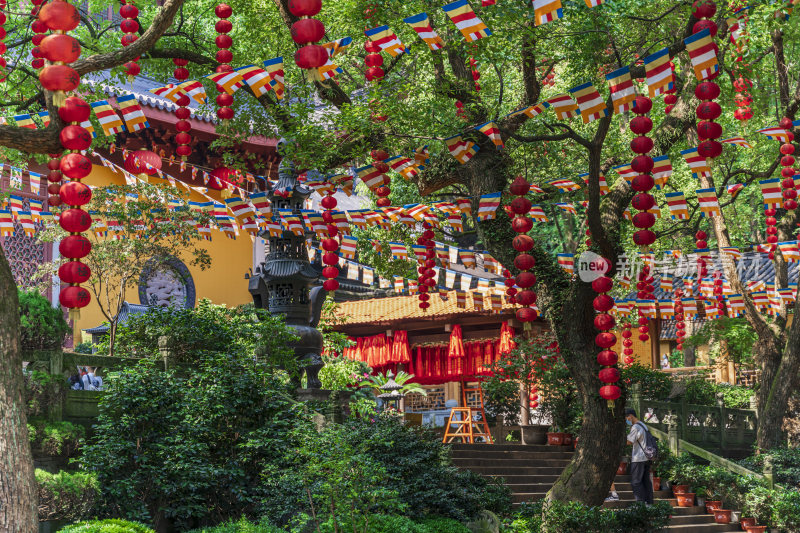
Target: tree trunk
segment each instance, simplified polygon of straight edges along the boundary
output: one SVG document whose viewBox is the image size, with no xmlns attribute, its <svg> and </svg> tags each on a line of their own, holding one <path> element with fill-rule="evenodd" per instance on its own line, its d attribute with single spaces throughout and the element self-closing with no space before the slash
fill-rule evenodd
<svg viewBox="0 0 800 533">
<path fill-rule="evenodd" d="M 22 387 L 22 360 L 19 335 L 20 331 L 17 289 L 8 262 L 0 250 L 0 352 L 6 356 L 0 367 L 0 531 L 6 532 L 33 533 L 38 530 L 37 506 L 38 502 L 34 471 L 28 435 Z"/>
<path fill-rule="evenodd" d="M 109 322 L 109 351 L 108 355 L 113 357 L 114 353 L 114 348 L 117 330 L 117 319 L 119 315 L 119 311 L 114 317 L 114 319 Z"/>
</svg>

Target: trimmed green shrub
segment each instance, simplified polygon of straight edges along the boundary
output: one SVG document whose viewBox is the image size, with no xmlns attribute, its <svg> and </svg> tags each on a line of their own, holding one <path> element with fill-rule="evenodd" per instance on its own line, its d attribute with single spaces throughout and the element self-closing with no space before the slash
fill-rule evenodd
<svg viewBox="0 0 800 533">
<path fill-rule="evenodd" d="M 46 417 L 52 408 L 62 403 L 64 397 L 66 392 L 66 382 L 63 376 L 52 375 L 41 371 L 36 370 L 24 374 L 24 391 L 27 417 Z"/>
<path fill-rule="evenodd" d="M 51 456 L 70 455 L 77 449 L 79 442 L 85 435 L 85 427 L 65 421 L 54 422 L 44 419 L 29 419 L 28 425 L 29 437 L 34 454 L 42 454 Z"/>
<path fill-rule="evenodd" d="M 62 528 L 58 533 L 155 533 L 152 529 L 140 523 L 117 519 L 107 519 L 105 520 L 95 520 L 72 525 Z"/>
<path fill-rule="evenodd" d="M 625 509 L 607 509 L 600 507 L 590 507 L 577 502 L 552 501 L 544 508 L 541 502 L 524 505 L 520 509 L 510 527 L 509 533 L 541 533 L 545 532 L 572 533 L 652 533 L 659 532 L 669 523 L 672 507 L 666 502 L 661 501 L 649 506 L 642 503 L 637 503 Z"/>
<path fill-rule="evenodd" d="M 49 301 L 36 290 L 26 291 L 18 290 L 20 321 L 20 342 L 22 350 L 53 350 L 60 349 L 69 330 L 69 326 L 63 318 L 63 313 L 60 307 L 53 307 Z"/>
<path fill-rule="evenodd" d="M 696 405 L 717 406 L 717 394 L 722 394 L 724 405 L 729 408 L 740 408 L 744 409 L 749 408 L 750 403 L 750 399 L 754 393 L 753 389 L 741 386 L 720 383 L 720 384 L 712 383 L 700 377 L 695 377 L 685 381 L 686 386 L 685 397 L 687 403 Z"/>
<path fill-rule="evenodd" d="M 285 533 L 285 531 L 266 522 L 252 523 L 244 517 L 236 521 L 232 521 L 218 526 L 193 530 L 191 533 Z"/>
<path fill-rule="evenodd" d="M 453 519 L 438 517 L 431 517 L 420 521 L 419 525 L 425 528 L 426 531 L 430 533 L 469 533 L 470 530 L 463 524 Z"/>
<path fill-rule="evenodd" d="M 629 387 L 637 383 L 640 387 L 640 392 L 643 399 L 656 400 L 666 400 L 672 391 L 673 381 L 669 375 L 663 372 L 649 368 L 638 363 L 633 363 L 631 366 L 621 368 L 622 380 Z"/>
<path fill-rule="evenodd" d="M 773 502 L 773 514 L 774 524 L 778 529 L 792 533 L 800 532 L 800 492 L 791 490 L 779 491 L 777 497 Z"/>
<path fill-rule="evenodd" d="M 39 520 L 53 520 L 57 519 L 70 520 L 78 520 L 87 518 L 92 511 L 98 492 L 98 483 L 95 475 L 79 472 L 73 472 L 61 471 L 54 474 L 40 469 L 35 469 L 35 475 L 38 487 L 39 503 Z"/>
<path fill-rule="evenodd" d="M 764 462 L 767 457 L 771 459 L 776 480 L 778 483 L 788 485 L 800 489 L 800 448 L 776 448 L 760 454 L 751 456 L 738 462 L 742 465 L 755 472 L 761 472 L 764 466 Z"/>
</svg>

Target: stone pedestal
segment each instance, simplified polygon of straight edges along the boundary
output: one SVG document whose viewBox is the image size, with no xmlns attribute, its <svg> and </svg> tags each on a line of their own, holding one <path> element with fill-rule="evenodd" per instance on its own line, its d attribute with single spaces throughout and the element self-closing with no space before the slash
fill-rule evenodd
<svg viewBox="0 0 800 533">
<path fill-rule="evenodd" d="M 296 390 L 298 400 L 311 404 L 312 409 L 316 410 L 324 419 L 324 423 L 342 423 L 349 414 L 349 403 L 353 395 L 351 391 L 334 391 L 319 389 L 300 388 Z"/>
</svg>

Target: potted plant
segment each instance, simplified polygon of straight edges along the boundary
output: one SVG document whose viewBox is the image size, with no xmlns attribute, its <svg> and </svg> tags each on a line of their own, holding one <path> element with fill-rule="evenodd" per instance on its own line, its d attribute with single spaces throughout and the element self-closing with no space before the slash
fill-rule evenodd
<svg viewBox="0 0 800 533">
<path fill-rule="evenodd" d="M 658 442 L 658 447 L 659 453 L 656 459 L 651 466 L 651 470 L 653 477 L 653 483 L 654 491 L 660 490 L 662 481 L 668 481 L 672 469 L 675 461 L 675 457 L 671 452 L 667 443 L 662 440 Z"/>
<path fill-rule="evenodd" d="M 669 473 L 672 484 L 673 494 L 678 495 L 678 494 L 687 493 L 691 484 L 696 482 L 696 464 L 695 466 L 693 460 L 687 453 L 683 453 L 674 459 Z"/>
<path fill-rule="evenodd" d="M 771 527 L 773 522 L 773 503 L 776 498 L 776 492 L 765 487 L 754 487 L 745 494 L 742 515 L 754 519 L 757 525 L 748 526 L 744 529 L 750 533 L 763 533 L 767 527 Z"/>
<path fill-rule="evenodd" d="M 700 486 L 696 486 L 698 487 L 694 487 L 694 492 L 696 496 L 698 506 L 705 507 L 706 503 L 706 499 L 707 491 L 706 487 Z"/>
<path fill-rule="evenodd" d="M 566 365 L 559 355 L 555 354 L 550 356 L 542 358 L 542 363 L 536 370 L 536 385 L 540 399 L 539 408 L 551 421 L 551 430 L 548 434 L 548 444 L 565 445 L 565 430 L 570 427 L 579 416 L 580 412 L 580 403 L 577 389 Z M 566 440 L 571 444 L 571 438 Z"/>
</svg>

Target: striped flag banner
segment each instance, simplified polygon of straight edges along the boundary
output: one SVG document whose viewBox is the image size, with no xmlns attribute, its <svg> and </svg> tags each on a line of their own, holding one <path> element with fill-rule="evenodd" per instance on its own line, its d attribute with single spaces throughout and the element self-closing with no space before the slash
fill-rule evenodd
<svg viewBox="0 0 800 533">
<path fill-rule="evenodd" d="M 559 266 L 563 269 L 570 275 L 574 275 L 574 254 L 564 253 L 560 254 L 557 254 L 557 261 Z"/>
<path fill-rule="evenodd" d="M 777 127 L 771 127 L 762 129 L 756 131 L 771 140 L 776 140 L 784 143 L 788 142 L 788 131 L 783 128 Z"/>
<path fill-rule="evenodd" d="M 699 206 L 703 214 L 710 217 L 721 216 L 720 208 L 715 188 L 711 187 L 712 188 L 698 189 L 696 192 Z"/>
<path fill-rule="evenodd" d="M 399 155 L 386 160 L 385 163 L 389 164 L 392 169 L 408 180 L 416 177 L 419 173 L 418 168 L 412 159 Z"/>
<path fill-rule="evenodd" d="M 501 200 L 501 192 L 497 192 L 484 195 L 482 195 L 479 199 L 477 218 L 478 221 L 482 221 L 491 220 L 496 218 L 496 212 Z"/>
<path fill-rule="evenodd" d="M 207 96 L 205 88 L 200 81 L 191 80 L 183 83 L 178 86 L 179 89 L 199 104 L 203 104 L 207 102 Z"/>
<path fill-rule="evenodd" d="M 37 129 L 37 125 L 33 120 L 30 114 L 20 114 L 22 115 L 17 115 L 13 117 L 13 119 L 18 127 L 22 128 L 31 129 Z"/>
<path fill-rule="evenodd" d="M 605 117 L 607 114 L 607 109 L 603 98 L 591 82 L 587 82 L 569 90 L 577 102 L 583 122 L 587 124 L 595 120 Z"/>
<path fill-rule="evenodd" d="M 234 70 L 235 71 L 216 73 L 204 76 L 223 88 L 225 92 L 232 95 L 242 87 L 245 83 L 242 74 Z"/>
<path fill-rule="evenodd" d="M 530 184 L 531 186 L 530 191 L 534 193 L 544 193 L 544 190 L 539 186 L 535 184 Z"/>
<path fill-rule="evenodd" d="M 726 192 L 733 197 L 735 197 L 744 187 L 744 185 L 740 183 L 735 183 L 737 184 L 732 184 L 727 186 L 726 188 Z"/>
<path fill-rule="evenodd" d="M 674 285 L 674 278 L 672 274 L 665 273 L 661 275 L 660 282 L 660 288 L 667 292 L 672 292 Z"/>
<path fill-rule="evenodd" d="M 561 209 L 566 212 L 573 214 L 577 214 L 577 211 L 573 203 L 555 203 L 554 205 L 560 209 Z"/>
<path fill-rule="evenodd" d="M 657 219 L 663 218 L 662 217 L 661 209 L 657 206 L 659 205 L 655 205 L 655 206 L 647 210 L 646 212 L 652 214 Z"/>
<path fill-rule="evenodd" d="M 269 76 L 270 80 L 269 84 L 275 93 L 278 99 L 282 99 L 284 95 L 284 68 L 283 57 L 281 56 L 275 58 L 263 61 L 264 69 Z"/>
<path fill-rule="evenodd" d="M 689 148 L 691 149 L 684 150 L 680 152 L 691 170 L 694 178 L 698 179 L 701 177 L 711 177 L 711 169 L 708 165 L 707 160 L 698 154 L 697 148 Z"/>
<path fill-rule="evenodd" d="M 646 73 L 646 81 L 648 88 L 650 98 L 669 92 L 674 89 L 674 76 L 670 62 L 669 48 L 665 48 L 642 59 Z"/>
<path fill-rule="evenodd" d="M 472 214 L 472 204 L 470 199 L 466 198 L 455 199 L 455 202 L 461 213 L 467 217 L 470 217 Z"/>
<path fill-rule="evenodd" d="M 117 103 L 128 131 L 134 132 L 150 126 L 137 100 L 133 94 L 131 94 L 117 97 Z"/>
<path fill-rule="evenodd" d="M 344 37 L 322 45 L 330 50 L 330 56 L 334 58 L 343 53 L 352 45 L 353 39 L 350 37 Z"/>
<path fill-rule="evenodd" d="M 781 207 L 783 198 L 782 199 L 781 180 L 778 178 L 764 180 L 758 181 L 763 195 L 765 208 L 777 208 Z"/>
<path fill-rule="evenodd" d="M 633 179 L 639 174 L 631 168 L 631 164 L 624 164 L 612 168 L 618 173 L 618 175 L 621 177 L 628 183 L 630 184 Z"/>
<path fill-rule="evenodd" d="M 386 52 L 395 57 L 404 53 L 407 52 L 407 49 L 391 29 L 387 25 L 383 25 L 364 31 L 365 36 L 377 44 L 381 50 Z"/>
<path fill-rule="evenodd" d="M 46 111 L 42 111 L 36 114 L 41 119 L 42 123 L 45 128 L 49 126 L 50 122 L 50 117 L 48 112 Z"/>
<path fill-rule="evenodd" d="M 124 132 L 125 128 L 122 120 L 106 100 L 101 100 L 90 104 L 106 136 Z"/>
<path fill-rule="evenodd" d="M 740 250 L 736 247 L 721 247 L 720 250 L 725 257 L 729 257 L 735 261 L 739 261 L 742 255 Z"/>
<path fill-rule="evenodd" d="M 442 8 L 455 25 L 461 32 L 467 42 L 470 42 L 493 35 L 491 31 L 476 14 L 466 0 L 458 0 L 449 4 L 442 6 Z"/>
<path fill-rule="evenodd" d="M 601 196 L 607 194 L 610 190 L 604 175 L 599 175 L 599 187 Z M 588 186 L 589 182 L 589 173 L 585 173 L 578 176 L 578 177 L 583 179 L 584 183 Z"/>
<path fill-rule="evenodd" d="M 464 267 L 469 268 L 476 268 L 476 259 L 474 251 L 470 250 L 459 249 L 458 255 Z"/>
<path fill-rule="evenodd" d="M 342 73 L 342 69 L 338 65 L 333 62 L 332 50 L 333 41 L 322 45 L 328 51 L 328 57 L 325 64 L 317 69 L 320 79 L 328 79 L 332 78 L 338 74 Z"/>
<path fill-rule="evenodd" d="M 41 187 L 42 178 L 42 174 L 37 173 L 29 170 L 29 187 L 31 192 L 37 195 Z M 31 208 L 33 211 L 33 202 L 39 200 L 30 199 L 29 202 L 31 204 Z M 41 211 L 41 209 L 38 210 Z"/>
<path fill-rule="evenodd" d="M 549 220 L 546 215 L 541 205 L 532 205 L 529 214 L 531 218 L 540 222 L 548 222 Z"/>
<path fill-rule="evenodd" d="M 373 191 L 384 184 L 385 179 L 385 175 L 373 165 L 370 164 L 363 167 L 357 168 L 356 167 L 355 172 L 358 177 L 369 189 Z"/>
<path fill-rule="evenodd" d="M 247 65 L 234 70 L 242 76 L 242 77 L 245 82 L 250 88 L 256 97 L 259 97 L 265 95 L 272 88 L 270 84 L 270 76 L 265 70 L 254 65 Z"/>
<path fill-rule="evenodd" d="M 506 115 L 508 117 L 512 117 L 520 115 L 524 115 L 523 114 L 529 118 L 533 118 L 539 115 L 551 106 L 548 102 L 541 102 L 537 104 L 532 106 L 524 106 Z"/>
<path fill-rule="evenodd" d="M 653 165 L 652 174 L 657 188 L 661 189 L 667 183 L 673 172 L 673 167 L 668 155 L 664 155 L 653 158 Z"/>
<path fill-rule="evenodd" d="M 504 143 L 500 135 L 500 131 L 495 122 L 491 121 L 475 127 L 475 129 L 488 136 L 490 140 L 494 143 L 497 150 L 501 150 L 504 149 Z"/>
<path fill-rule="evenodd" d="M 778 248 L 786 262 L 800 262 L 800 248 L 797 241 L 786 241 L 777 243 Z"/>
<path fill-rule="evenodd" d="M 674 309 L 674 302 L 671 300 L 659 300 L 658 304 L 660 316 L 661 319 L 669 319 L 673 318 L 675 314 Z"/>
<path fill-rule="evenodd" d="M 552 186 L 557 188 L 563 192 L 568 192 L 578 190 L 582 187 L 572 181 L 567 179 L 562 178 L 545 182 Z"/>
<path fill-rule="evenodd" d="M 569 119 L 580 113 L 579 105 L 574 101 L 570 95 L 563 93 L 552 98 L 547 101 L 557 114 L 557 117 L 561 120 Z"/>
<path fill-rule="evenodd" d="M 591 8 L 596 7 L 600 5 L 605 1 L 603 0 L 584 0 L 587 6 L 587 7 Z"/>
<path fill-rule="evenodd" d="M 563 18 L 563 12 L 562 5 L 560 0 L 533 0 L 533 3 L 535 18 L 534 22 L 536 26 L 545 24 L 561 18 Z"/>
<path fill-rule="evenodd" d="M 403 19 L 405 23 L 412 27 L 418 35 L 428 46 L 430 50 L 434 51 L 442 48 L 444 44 L 443 40 L 432 27 L 426 12 L 423 12 L 416 15 Z"/>
<path fill-rule="evenodd" d="M 414 157 L 415 163 L 420 170 L 424 170 L 426 165 L 429 163 L 429 155 L 428 144 L 423 146 L 419 147 L 415 150 Z"/>
<path fill-rule="evenodd" d="M 449 213 L 447 219 L 448 223 L 454 231 L 461 233 L 465 232 L 464 231 L 463 222 L 461 213 Z"/>
<path fill-rule="evenodd" d="M 94 127 L 89 119 L 88 119 L 81 123 L 80 122 L 80 126 L 87 130 L 92 136 L 95 139 L 97 135 L 95 131 Z"/>
<path fill-rule="evenodd" d="M 736 18 L 728 18 L 727 22 L 729 30 L 729 36 L 731 43 L 735 44 L 737 50 L 741 50 L 742 45 L 738 42 L 746 30 L 747 22 L 747 12 L 752 6 L 747 6 L 735 10 L 733 14 L 736 15 Z"/>
<path fill-rule="evenodd" d="M 752 148 L 752 147 L 747 140 L 740 136 L 735 137 L 731 137 L 726 139 L 722 139 L 720 142 L 746 148 Z"/>
<path fill-rule="evenodd" d="M 668 192 L 664 194 L 666 198 L 671 217 L 676 220 L 685 220 L 689 218 L 688 207 L 684 193 L 680 191 Z"/>
<path fill-rule="evenodd" d="M 636 91 L 631 78 L 629 66 L 626 66 L 609 73 L 606 77 L 609 87 L 615 115 L 631 109 L 631 103 L 636 97 Z"/>
<path fill-rule="evenodd" d="M 167 99 L 175 103 L 182 91 L 179 87 L 172 84 L 167 85 L 162 87 L 148 90 L 156 95 L 157 95 Z"/>
<path fill-rule="evenodd" d="M 431 210 L 430 206 L 423 204 L 407 204 L 403 206 L 403 208 L 406 214 L 407 214 L 417 221 L 423 221 L 425 215 Z"/>
<path fill-rule="evenodd" d="M 342 236 L 340 250 L 343 257 L 350 259 L 355 259 L 357 244 L 358 241 L 356 237 L 348 236 Z"/>
<path fill-rule="evenodd" d="M 451 154 L 459 163 L 464 164 L 468 162 L 479 150 L 479 147 L 472 142 L 464 140 L 461 135 L 456 135 L 444 140 Z"/>
<path fill-rule="evenodd" d="M 716 54 L 716 48 L 710 34 L 710 30 L 707 28 L 684 39 L 684 43 L 689 54 L 696 78 L 700 81 L 713 78 L 719 72 L 719 67 Z"/>
</svg>

